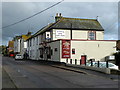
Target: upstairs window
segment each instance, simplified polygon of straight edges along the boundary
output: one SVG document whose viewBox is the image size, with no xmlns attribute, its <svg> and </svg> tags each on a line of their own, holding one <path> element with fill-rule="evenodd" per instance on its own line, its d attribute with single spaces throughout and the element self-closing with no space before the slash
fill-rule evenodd
<svg viewBox="0 0 120 90">
<path fill-rule="evenodd" d="M 88 31 L 88 39 L 91 40 L 96 40 L 96 31 Z"/>
<path fill-rule="evenodd" d="M 30 43 L 30 47 L 32 43 L 31 40 L 31 38 L 29 42 Z"/>
</svg>

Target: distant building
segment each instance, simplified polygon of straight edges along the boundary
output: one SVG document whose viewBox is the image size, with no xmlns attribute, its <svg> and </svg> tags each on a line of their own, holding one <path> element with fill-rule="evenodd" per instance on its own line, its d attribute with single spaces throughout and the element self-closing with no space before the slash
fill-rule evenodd
<svg viewBox="0 0 120 90">
<path fill-rule="evenodd" d="M 15 37 L 14 38 L 14 52 L 15 54 L 20 53 L 21 49 L 20 51 L 21 47 L 21 36 L 17 36 Z"/>
<path fill-rule="evenodd" d="M 14 41 L 9 41 L 8 44 L 8 53 L 13 52 L 14 52 Z"/>
<path fill-rule="evenodd" d="M 28 44 L 28 48 L 29 58 L 35 60 L 50 60 L 64 62 L 66 61 L 66 58 L 71 59 L 76 59 L 80 60 L 82 55 L 85 55 L 88 61 L 90 59 L 101 60 L 105 57 L 115 52 L 116 41 L 114 40 L 103 40 L 104 36 L 104 30 L 100 24 L 97 20 L 98 19 L 89 19 L 71 18 L 64 17 L 60 14 L 56 14 L 55 18 L 55 22 L 48 25 L 44 27 L 37 32 L 30 38 L 27 40 Z"/>
<path fill-rule="evenodd" d="M 31 32 L 27 32 L 29 33 L 25 35 L 22 35 L 14 37 L 14 50 L 15 54 L 25 54 L 23 53 L 27 52 L 27 44 L 26 40 L 31 37 Z"/>
</svg>

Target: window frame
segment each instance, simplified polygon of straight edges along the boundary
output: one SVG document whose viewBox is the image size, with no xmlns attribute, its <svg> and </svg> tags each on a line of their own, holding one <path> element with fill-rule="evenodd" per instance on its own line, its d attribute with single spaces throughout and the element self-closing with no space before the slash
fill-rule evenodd
<svg viewBox="0 0 120 90">
<path fill-rule="evenodd" d="M 96 40 L 96 31 L 88 31 L 88 40 Z M 94 34 L 93 36 L 91 35 L 90 37 L 90 33 L 93 33 L 91 34 L 95 33 Z M 90 39 L 93 38 L 95 39 Z"/>
</svg>

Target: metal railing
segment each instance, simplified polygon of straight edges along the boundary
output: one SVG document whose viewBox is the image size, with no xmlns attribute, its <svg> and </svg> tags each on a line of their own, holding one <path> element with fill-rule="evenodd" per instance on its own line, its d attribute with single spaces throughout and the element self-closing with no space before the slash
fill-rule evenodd
<svg viewBox="0 0 120 90">
<path fill-rule="evenodd" d="M 81 58 L 80 60 L 76 59 L 68 59 L 67 57 L 66 62 L 68 64 L 78 65 L 90 66 L 94 67 L 94 64 L 93 62 L 96 62 L 97 65 L 95 67 L 100 67 L 100 63 L 102 62 L 98 61 L 92 61 L 92 60 L 88 62 L 85 61 L 83 65 Z M 107 60 L 106 63 L 105 68 L 109 68 L 109 65 Z M 88 64 L 89 64 L 90 65 L 88 65 Z"/>
</svg>

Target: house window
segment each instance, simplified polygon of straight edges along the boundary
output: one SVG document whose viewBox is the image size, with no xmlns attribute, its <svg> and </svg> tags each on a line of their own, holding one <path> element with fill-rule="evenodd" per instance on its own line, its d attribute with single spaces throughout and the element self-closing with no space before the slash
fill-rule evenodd
<svg viewBox="0 0 120 90">
<path fill-rule="evenodd" d="M 30 39 L 30 47 L 32 43 Z"/>
<path fill-rule="evenodd" d="M 75 54 L 75 48 L 72 49 L 72 54 Z"/>
<path fill-rule="evenodd" d="M 36 45 L 38 45 L 38 37 L 36 37 L 37 41 L 36 39 Z"/>
<path fill-rule="evenodd" d="M 96 40 L 96 32 L 94 31 L 88 31 L 88 39 L 91 40 Z"/>
<path fill-rule="evenodd" d="M 29 39 L 28 42 L 27 46 L 29 47 Z"/>
<path fill-rule="evenodd" d="M 35 38 L 33 38 L 33 47 L 35 43 Z"/>
<path fill-rule="evenodd" d="M 43 58 L 43 48 L 40 48 L 40 58 Z"/>
</svg>

